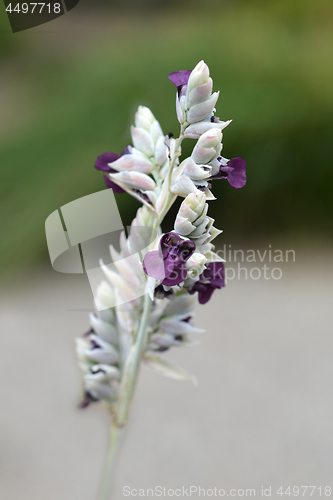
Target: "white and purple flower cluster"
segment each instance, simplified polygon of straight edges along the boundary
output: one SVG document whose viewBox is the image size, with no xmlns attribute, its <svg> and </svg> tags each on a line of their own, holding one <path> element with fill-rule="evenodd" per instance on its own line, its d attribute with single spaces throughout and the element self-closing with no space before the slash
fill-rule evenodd
<svg viewBox="0 0 333 500">
<path fill-rule="evenodd" d="M 83 406 L 101 399 L 108 401 L 112 412 L 116 412 L 122 389 L 126 384 L 122 379 L 129 376 L 132 359 L 139 357 L 156 370 L 174 378 L 187 378 L 186 372 L 169 364 L 158 354 L 174 346 L 194 344 L 188 335 L 198 331 L 191 323 L 196 292 L 201 304 L 205 304 L 216 289 L 224 286 L 224 261 L 215 253 L 212 241 L 221 231 L 213 226 L 214 220 L 208 216 L 208 201 L 215 199 L 211 191 L 213 180 L 226 179 L 233 188 L 242 188 L 246 183 L 245 162 L 242 158 L 227 159 L 221 156 L 222 144 L 222 131 L 231 121 L 222 121 L 214 115 L 219 92 L 212 93 L 212 82 L 207 65 L 202 61 L 191 71 L 180 71 L 169 74 L 169 78 L 177 87 L 176 108 L 181 130 L 179 138 L 174 140 L 172 134 L 164 135 L 158 122 L 148 108 L 140 106 L 135 116 L 135 126 L 131 127 L 132 145 L 126 147 L 119 157 L 114 153 L 104 153 L 98 157 L 95 167 L 104 172 L 106 186 L 119 193 L 127 192 L 143 203 L 132 224 L 129 238 L 122 234 L 120 242 L 121 252 L 110 249 L 116 271 L 102 265 L 107 279 L 100 285 L 96 302 L 96 313 L 91 315 L 89 332 L 78 340 L 77 350 L 84 378 L 85 398 Z M 183 198 L 172 230 L 163 234 L 160 226 L 164 217 L 179 195 Z M 180 163 L 181 143 L 186 138 L 198 139 L 191 155 Z M 110 309 L 102 305 L 109 302 L 110 294 L 121 298 L 121 305 Z"/>
</svg>

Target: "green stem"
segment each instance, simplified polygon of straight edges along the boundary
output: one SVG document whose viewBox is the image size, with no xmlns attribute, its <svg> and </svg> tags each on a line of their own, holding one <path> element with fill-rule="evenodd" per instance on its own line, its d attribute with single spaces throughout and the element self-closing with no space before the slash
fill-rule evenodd
<svg viewBox="0 0 333 500">
<path fill-rule="evenodd" d="M 116 426 L 121 427 L 125 424 L 128 416 L 130 406 L 139 372 L 141 359 L 147 342 L 148 334 L 148 323 L 152 302 L 148 293 L 145 294 L 142 315 L 137 334 L 131 348 L 124 368 L 118 401 L 114 417 L 114 422 Z"/>
<path fill-rule="evenodd" d="M 169 193 L 164 206 L 159 214 L 157 220 L 159 226 L 166 214 L 173 204 L 177 197 L 177 196 L 170 192 L 170 189 L 173 171 L 176 164 L 177 159 L 181 153 L 181 144 L 184 139 L 184 132 L 186 128 L 185 123 L 181 127 L 181 132 L 179 137 L 177 140 L 175 147 L 175 153 L 170 163 L 170 167 L 168 177 L 168 181 L 167 179 L 168 185 Z"/>
<path fill-rule="evenodd" d="M 113 468 L 118 447 L 119 443 L 122 433 L 122 429 L 114 425 L 114 422 L 111 422 L 110 433 L 110 442 L 107 459 L 103 476 L 99 500 L 107 500 L 109 495 L 110 488 L 112 476 Z"/>
</svg>

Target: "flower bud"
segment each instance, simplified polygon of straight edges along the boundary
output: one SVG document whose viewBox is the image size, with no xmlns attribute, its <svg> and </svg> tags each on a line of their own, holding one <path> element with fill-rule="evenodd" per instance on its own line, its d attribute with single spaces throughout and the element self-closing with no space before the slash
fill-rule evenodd
<svg viewBox="0 0 333 500">
<path fill-rule="evenodd" d="M 112 287 L 106 281 L 102 281 L 98 287 L 97 290 L 97 294 L 96 301 L 95 299 L 97 309 L 100 311 L 110 307 L 110 304 L 114 304 L 115 303 L 114 294 Z"/>
<path fill-rule="evenodd" d="M 172 193 L 185 198 L 185 197 L 191 193 L 195 193 L 200 192 L 197 188 L 193 182 L 189 177 L 185 175 L 181 175 L 180 177 L 175 180 L 170 189 Z"/>
<path fill-rule="evenodd" d="M 191 232 L 189 236 L 192 240 L 192 238 L 197 238 L 207 233 L 208 232 L 209 218 L 210 217 L 205 216 L 202 220 L 196 227 L 192 233 Z"/>
<path fill-rule="evenodd" d="M 211 78 L 209 78 L 207 83 L 200 86 L 196 87 L 188 93 L 188 107 L 190 107 L 200 103 L 208 99 L 209 99 L 210 96 L 212 92 L 212 88 L 213 82 Z"/>
<path fill-rule="evenodd" d="M 200 191 L 194 193 L 190 193 L 182 203 L 176 218 L 175 225 L 175 231 L 179 234 L 183 236 L 187 236 L 194 232 L 197 226 L 203 221 L 206 215 L 208 207 L 208 204 L 205 203 L 206 199 L 205 194 Z"/>
<path fill-rule="evenodd" d="M 150 123 L 149 128 L 153 123 L 156 120 L 155 117 L 149 108 L 145 106 L 139 106 L 137 112 L 135 116 L 135 123 L 137 127 L 141 126 L 138 124 L 142 118 L 145 120 L 145 123 Z M 150 129 L 146 129 L 147 131 Z"/>
<path fill-rule="evenodd" d="M 189 177 L 193 180 L 199 180 L 208 179 L 211 175 L 211 167 L 204 165 L 198 165 L 191 157 L 184 161 L 186 161 L 186 165 L 184 169 L 183 173 Z M 211 153 L 215 155 L 215 150 L 211 149 Z M 204 151 L 205 155 L 203 156 L 209 156 L 207 152 L 208 151 Z"/>
<path fill-rule="evenodd" d="M 183 217 L 178 214 L 175 223 L 174 227 L 176 232 L 182 236 L 186 236 L 195 230 L 195 226 L 186 218 Z"/>
<path fill-rule="evenodd" d="M 188 271 L 188 273 L 187 277 L 191 279 L 195 279 L 199 277 L 202 273 L 204 271 L 205 265 L 207 261 L 206 257 L 202 254 L 198 252 L 194 252 L 192 255 L 185 264 Z"/>
<path fill-rule="evenodd" d="M 154 156 L 154 143 L 152 138 L 149 132 L 142 128 L 138 128 L 131 126 L 131 134 L 134 147 L 143 153 L 149 158 Z"/>
<path fill-rule="evenodd" d="M 212 148 L 217 149 L 221 143 L 222 139 L 222 134 L 220 130 L 218 128 L 212 127 L 209 131 L 201 136 L 197 143 L 197 145 L 202 147 L 203 148 Z"/>
<path fill-rule="evenodd" d="M 157 333 L 152 335 L 150 340 L 153 345 L 152 347 L 158 350 L 158 348 L 168 348 L 182 343 L 181 340 L 176 340 L 175 336 L 170 333 Z"/>
<path fill-rule="evenodd" d="M 219 96 L 219 92 L 215 92 L 210 98 L 202 102 L 190 107 L 190 108 L 187 114 L 187 121 L 189 124 L 198 122 L 208 117 L 211 117 L 217 101 Z"/>
<path fill-rule="evenodd" d="M 190 322 L 184 321 L 180 321 L 177 316 L 170 316 L 164 318 L 160 323 L 160 329 L 166 333 L 179 334 L 203 333 L 202 329 L 195 328 Z"/>
<path fill-rule="evenodd" d="M 114 326 L 108 322 L 104 321 L 100 319 L 96 316 L 90 312 L 90 325 L 94 332 L 104 341 L 112 344 L 116 344 L 118 340 L 117 332 Z"/>
<path fill-rule="evenodd" d="M 97 382 L 107 382 L 113 380 L 120 380 L 120 372 L 118 368 L 114 366 L 110 365 L 102 364 L 95 364 L 90 369 L 90 373 L 85 374 L 85 380 L 94 380 Z"/>
<path fill-rule="evenodd" d="M 182 204 L 183 206 L 188 205 L 191 209 L 197 216 L 198 217 L 202 212 L 205 206 L 205 204 L 206 198 L 204 193 L 199 191 L 198 193 L 192 193 L 186 197 L 186 198 Z"/>
<path fill-rule="evenodd" d="M 187 86 L 187 93 L 189 94 L 194 88 L 199 87 L 206 84 L 209 80 L 209 69 L 206 63 L 202 60 L 195 67 L 190 74 Z"/>
<path fill-rule="evenodd" d="M 151 124 L 150 131 L 150 135 L 155 145 L 162 136 L 164 138 L 163 132 L 159 123 L 156 119 L 152 125 Z"/>
<path fill-rule="evenodd" d="M 118 354 L 116 350 L 112 345 L 107 342 L 103 341 L 101 338 L 93 334 L 89 336 L 89 340 L 91 341 L 91 345 L 88 345 L 86 349 L 81 352 L 89 359 L 98 363 L 107 364 L 112 364 L 117 363 L 118 359 Z"/>
<path fill-rule="evenodd" d="M 97 309 L 98 312 L 96 314 L 98 318 L 105 322 L 109 323 L 113 325 L 115 320 L 114 311 L 110 308 L 108 308 L 104 306 L 102 309 L 103 310 L 98 310 L 98 306 Z M 97 303 L 100 307 L 101 305 L 101 303 L 99 303 L 97 298 L 95 298 L 95 305 L 97 301 Z"/>
<path fill-rule="evenodd" d="M 116 183 L 125 189 L 126 187 L 138 190 L 150 190 L 155 189 L 156 185 L 152 178 L 145 174 L 140 172 L 132 171 L 124 171 L 114 174 L 108 174 L 109 178 Z"/>
<path fill-rule="evenodd" d="M 118 159 L 112 163 L 112 169 L 119 171 L 135 171 L 148 174 L 152 171 L 153 167 L 152 163 L 144 156 L 138 153 L 137 155 L 135 151 L 131 154 L 127 154 L 122 156 Z"/>
<path fill-rule="evenodd" d="M 213 122 L 209 119 L 210 120 L 199 121 L 201 122 L 191 124 L 190 126 L 186 128 L 184 135 L 187 138 L 197 139 L 203 134 L 209 131 L 212 127 L 213 124 L 214 128 L 218 128 L 222 130 L 230 124 L 232 120 L 225 121 L 220 121 L 212 123 Z"/>
<path fill-rule="evenodd" d="M 222 132 L 217 128 L 212 128 L 207 132 L 200 137 L 196 145 L 193 150 L 191 157 L 195 163 L 200 164 L 204 163 L 208 163 L 216 157 L 220 152 L 222 147 L 221 143 L 222 139 Z"/>
<path fill-rule="evenodd" d="M 155 152 L 155 162 L 157 166 L 163 166 L 167 160 L 167 148 L 165 144 L 165 138 L 162 134 L 158 139 L 156 143 Z"/>
<path fill-rule="evenodd" d="M 139 128 L 146 130 L 148 132 L 149 132 L 152 124 L 151 123 L 146 117 L 138 112 L 135 115 L 135 125 L 138 129 Z"/>
<path fill-rule="evenodd" d="M 115 389 L 111 387 L 108 383 L 102 383 L 93 379 L 89 378 L 89 376 L 85 374 L 84 379 L 84 386 L 85 390 L 93 399 L 97 401 L 101 399 L 111 399 L 116 396 Z"/>
</svg>

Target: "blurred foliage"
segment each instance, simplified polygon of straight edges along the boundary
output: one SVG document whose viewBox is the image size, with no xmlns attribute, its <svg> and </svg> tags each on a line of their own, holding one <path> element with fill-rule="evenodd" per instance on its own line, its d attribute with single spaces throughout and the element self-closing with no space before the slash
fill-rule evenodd
<svg viewBox="0 0 333 500">
<path fill-rule="evenodd" d="M 240 156 L 247 160 L 248 184 L 238 192 L 222 181 L 215 181 L 213 190 L 219 201 L 210 203 L 210 214 L 217 219 L 216 226 L 224 228 L 227 237 L 236 233 L 243 238 L 281 233 L 330 233 L 332 220 L 331 192 L 333 177 L 333 93 L 332 89 L 333 77 L 333 4 L 330 0 L 220 1 L 178 2 L 176 12 L 172 2 L 161 2 L 161 9 L 129 9 L 125 12 L 106 9 L 102 16 L 97 38 L 93 29 L 86 31 L 91 40 L 72 54 L 60 39 L 67 35 L 59 31 L 59 49 L 49 46 L 44 38 L 40 48 L 32 34 L 6 37 L 9 52 L 16 44 L 16 52 L 9 57 L 13 80 L 13 107 L 7 117 L 17 117 L 0 140 L 1 184 L 1 212 L 4 216 L 1 257 L 4 268 L 31 263 L 47 255 L 43 223 L 48 215 L 65 203 L 104 188 L 101 175 L 92 168 L 98 154 L 107 151 L 120 152 L 130 140 L 129 129 L 137 104 L 148 105 L 159 120 L 165 133 L 179 131 L 174 105 L 175 89 L 166 77 L 170 71 L 190 69 L 202 58 L 210 65 L 215 90 L 221 90 L 216 113 L 222 120 L 233 118 L 233 123 L 225 130 L 223 155 L 229 158 Z M 119 195 L 118 200 L 124 223 L 129 224 L 138 205 L 126 195 Z M 189 152 L 195 142 L 186 141 L 183 152 Z M 74 17 L 79 11 L 79 6 L 70 13 Z M 170 230 L 171 219 L 164 228 Z"/>
<path fill-rule="evenodd" d="M 14 40 L 13 41 L 13 36 L 8 18 L 5 12 L 5 7 L 2 1 L 0 7 L 0 58 L 12 53 L 14 48 L 16 44 Z"/>
</svg>

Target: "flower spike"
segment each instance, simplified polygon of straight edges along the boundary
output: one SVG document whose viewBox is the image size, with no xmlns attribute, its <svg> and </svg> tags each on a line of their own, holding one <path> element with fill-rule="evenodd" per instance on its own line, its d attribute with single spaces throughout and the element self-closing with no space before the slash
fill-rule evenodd
<svg viewBox="0 0 333 500">
<path fill-rule="evenodd" d="M 200 333 L 193 323 L 195 303 L 206 304 L 215 291 L 224 287 L 224 261 L 215 252 L 213 240 L 222 232 L 214 226 L 215 221 L 209 215 L 209 202 L 216 199 L 211 191 L 213 181 L 224 179 L 237 190 L 246 184 L 246 161 L 237 157 L 229 160 L 221 156 L 223 131 L 232 120 L 221 121 L 215 114 L 219 93 L 213 91 L 213 83 L 208 66 L 201 60 L 193 70 L 174 71 L 168 77 L 176 87 L 176 112 L 181 128 L 179 137 L 175 138 L 171 133 L 166 136 L 150 109 L 145 106 L 138 107 L 131 130 L 131 143 L 119 154 L 109 152 L 99 155 L 94 167 L 103 173 L 106 185 L 117 193 L 125 193 L 142 202 L 127 234 L 121 233 L 118 251 L 110 246 L 110 265 L 100 261 L 100 271 L 103 276 L 95 295 L 95 311 L 90 314 L 89 329 L 76 343 L 77 356 L 83 382 L 83 400 L 79 407 L 83 408 L 102 400 L 112 415 L 112 427 L 118 432 L 126 423 L 141 361 L 156 372 L 178 380 L 196 380 L 187 371 L 166 361 L 163 353 L 171 349 L 196 345 L 198 341 L 191 337 Z M 180 205 L 175 219 L 168 232 L 162 232 L 161 225 L 165 216 L 179 195 Z M 188 138 L 196 140 L 189 157 L 181 158 L 182 141 Z"/>
</svg>

